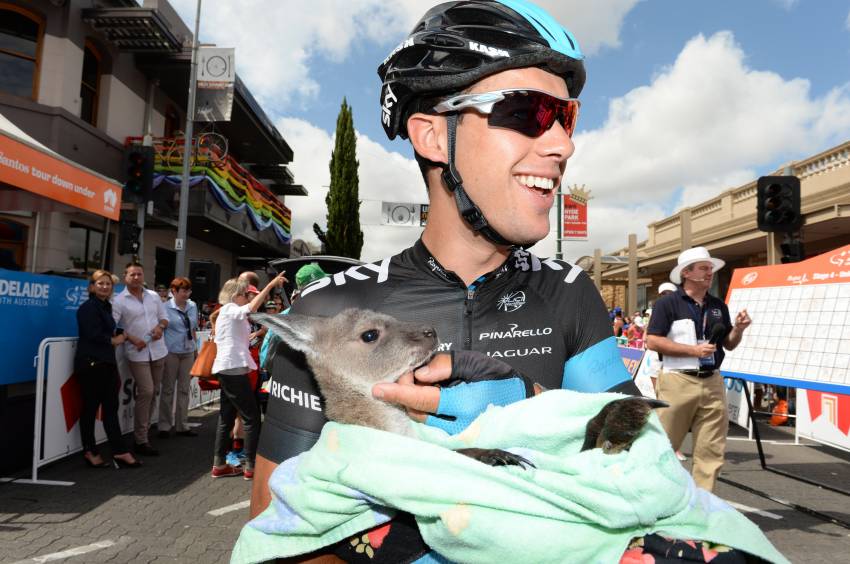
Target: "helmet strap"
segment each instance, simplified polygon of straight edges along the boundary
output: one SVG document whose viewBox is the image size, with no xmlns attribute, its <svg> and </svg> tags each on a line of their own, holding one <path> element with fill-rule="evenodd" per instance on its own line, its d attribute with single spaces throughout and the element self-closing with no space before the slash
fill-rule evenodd
<svg viewBox="0 0 850 564">
<path fill-rule="evenodd" d="M 455 166 L 454 157 L 456 141 L 456 131 L 458 119 L 458 113 L 452 113 L 446 116 L 448 128 L 448 162 L 443 167 L 442 177 L 448 188 L 454 195 L 457 207 L 463 218 L 474 230 L 479 232 L 486 238 L 497 245 L 516 246 L 491 227 L 481 211 L 468 195 L 462 184 L 462 179 Z"/>
</svg>

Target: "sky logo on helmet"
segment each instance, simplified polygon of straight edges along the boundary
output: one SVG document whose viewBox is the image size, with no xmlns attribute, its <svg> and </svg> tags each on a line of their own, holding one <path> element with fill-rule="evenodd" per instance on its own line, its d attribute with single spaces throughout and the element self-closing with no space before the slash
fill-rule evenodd
<svg viewBox="0 0 850 564">
<path fill-rule="evenodd" d="M 499 57 L 510 57 L 508 51 L 501 49 L 496 48 L 479 43 L 470 41 L 468 46 L 470 50 L 482 53 L 494 58 Z"/>
<path fill-rule="evenodd" d="M 392 108 L 398 100 L 392 91 L 389 84 L 387 84 L 383 97 L 382 114 L 382 122 L 385 127 L 390 127 L 392 116 Z"/>
</svg>

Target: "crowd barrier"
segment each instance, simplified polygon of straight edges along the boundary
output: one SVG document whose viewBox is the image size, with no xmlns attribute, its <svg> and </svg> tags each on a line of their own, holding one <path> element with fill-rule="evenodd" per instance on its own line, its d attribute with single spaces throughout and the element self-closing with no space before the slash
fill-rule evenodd
<svg viewBox="0 0 850 564">
<path fill-rule="evenodd" d="M 74 482 L 38 479 L 38 470 L 45 465 L 82 451 L 82 446 L 79 428 L 79 418 L 82 405 L 79 384 L 73 372 L 73 363 L 78 339 L 73 337 L 43 339 L 39 347 L 36 362 L 36 389 L 33 450 L 31 478 L 14 480 L 18 483 L 71 486 Z M 116 355 L 120 380 L 118 417 L 123 434 L 133 431 L 134 415 L 134 383 L 124 354 L 119 346 Z M 219 391 L 203 391 L 198 386 L 197 379 L 193 378 L 191 382 L 189 410 L 206 405 L 218 399 Z M 95 434 L 98 444 L 107 440 L 102 424 L 95 424 Z M 151 421 L 157 421 L 159 392 L 154 399 L 155 410 Z"/>
</svg>

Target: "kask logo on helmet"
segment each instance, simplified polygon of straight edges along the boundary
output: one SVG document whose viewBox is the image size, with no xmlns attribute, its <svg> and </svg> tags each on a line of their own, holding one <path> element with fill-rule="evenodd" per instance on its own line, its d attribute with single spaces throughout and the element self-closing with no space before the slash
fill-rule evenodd
<svg viewBox="0 0 850 564">
<path fill-rule="evenodd" d="M 386 65 L 393 56 L 403 49 L 414 46 L 414 42 L 413 38 L 407 38 L 407 39 L 398 44 L 384 60 L 381 65 Z"/>
<path fill-rule="evenodd" d="M 510 55 L 508 51 L 501 49 L 496 48 L 476 42 L 471 41 L 467 44 L 470 50 L 482 53 L 494 58 L 497 57 L 509 57 Z"/>
</svg>

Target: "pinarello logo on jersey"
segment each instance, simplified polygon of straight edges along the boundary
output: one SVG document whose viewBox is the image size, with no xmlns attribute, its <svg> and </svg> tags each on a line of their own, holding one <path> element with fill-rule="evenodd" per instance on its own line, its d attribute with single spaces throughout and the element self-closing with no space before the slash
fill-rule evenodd
<svg viewBox="0 0 850 564">
<path fill-rule="evenodd" d="M 516 311 L 524 305 L 526 301 L 526 297 L 524 291 L 515 291 L 507 293 L 500 298 L 497 303 L 497 310 L 508 312 Z"/>
<path fill-rule="evenodd" d="M 741 281 L 743 285 L 749 285 L 753 283 L 757 278 L 759 273 L 754 271 L 747 274 L 743 277 Z"/>
</svg>

